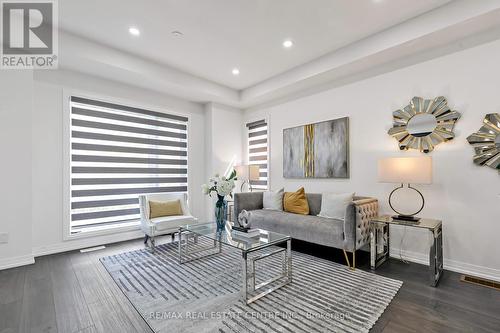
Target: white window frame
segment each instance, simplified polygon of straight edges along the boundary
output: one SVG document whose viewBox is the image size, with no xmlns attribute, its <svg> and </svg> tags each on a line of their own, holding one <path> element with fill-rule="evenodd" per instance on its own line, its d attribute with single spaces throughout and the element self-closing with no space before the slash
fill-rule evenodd
<svg viewBox="0 0 500 333">
<path fill-rule="evenodd" d="M 76 96 L 89 99 L 111 103 L 124 105 L 164 113 L 168 107 L 163 107 L 117 97 L 109 95 L 104 95 L 96 93 L 74 89 L 69 89 L 65 88 L 62 94 L 62 106 L 63 113 L 62 117 L 63 127 L 63 136 L 62 141 L 63 147 L 62 151 L 63 155 L 62 160 L 63 165 L 62 184 L 62 193 L 63 207 L 62 214 L 63 226 L 62 235 L 64 241 L 121 233 L 140 230 L 140 221 L 133 225 L 104 228 L 101 230 L 76 233 L 71 234 L 71 96 Z M 187 139 L 188 182 L 187 187 L 189 199 L 192 192 L 191 182 L 192 176 L 192 170 L 189 156 L 191 148 L 190 138 L 191 132 L 191 116 L 188 114 L 168 110 L 168 114 L 180 116 L 188 118 L 187 125 Z"/>
</svg>

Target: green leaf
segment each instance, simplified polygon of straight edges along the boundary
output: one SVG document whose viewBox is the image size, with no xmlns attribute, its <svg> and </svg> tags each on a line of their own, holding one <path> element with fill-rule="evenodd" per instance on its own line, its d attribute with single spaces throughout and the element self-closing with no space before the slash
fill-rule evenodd
<svg viewBox="0 0 500 333">
<path fill-rule="evenodd" d="M 233 167 L 233 169 L 228 179 L 229 180 L 233 179 L 233 177 L 236 181 L 236 177 L 235 179 L 237 173 L 235 169 Z"/>
</svg>

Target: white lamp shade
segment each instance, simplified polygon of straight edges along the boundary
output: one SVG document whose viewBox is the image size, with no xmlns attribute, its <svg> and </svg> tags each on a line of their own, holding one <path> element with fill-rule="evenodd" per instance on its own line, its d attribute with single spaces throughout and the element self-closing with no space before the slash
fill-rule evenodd
<svg viewBox="0 0 500 333">
<path fill-rule="evenodd" d="M 253 181 L 256 180 L 260 180 L 260 167 L 257 165 L 250 165 L 248 166 L 249 170 L 249 180 Z"/>
<path fill-rule="evenodd" d="M 260 178 L 260 167 L 257 165 L 239 165 L 234 167 L 237 173 L 237 177 L 241 180 L 259 180 Z"/>
<path fill-rule="evenodd" d="M 427 184 L 432 184 L 432 161 L 431 157 L 402 157 L 400 158 L 385 158 L 378 161 L 378 181 L 386 183 Z"/>
<path fill-rule="evenodd" d="M 248 166 L 246 165 L 238 165 L 233 168 L 236 170 L 237 176 L 240 180 L 244 180 L 248 179 Z"/>
</svg>

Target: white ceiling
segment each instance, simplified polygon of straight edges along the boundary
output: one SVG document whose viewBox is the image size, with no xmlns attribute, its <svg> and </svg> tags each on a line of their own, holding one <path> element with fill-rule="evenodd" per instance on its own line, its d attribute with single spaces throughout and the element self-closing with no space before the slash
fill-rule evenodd
<svg viewBox="0 0 500 333">
<path fill-rule="evenodd" d="M 374 34 L 450 2 L 450 0 L 211 0 L 135 0 L 64 0 L 59 2 L 60 27 L 69 32 L 123 51 L 173 67 L 199 77 L 239 90 L 252 86 L 356 41 Z M 130 36 L 127 29 L 134 25 L 142 31 L 139 37 Z M 296 44 L 290 49 L 284 49 L 280 43 L 289 37 Z M 238 77 L 231 74 L 232 67 L 238 67 L 241 73 Z M 184 33 L 183 37 L 176 37 L 171 34 L 175 29 Z"/>
</svg>

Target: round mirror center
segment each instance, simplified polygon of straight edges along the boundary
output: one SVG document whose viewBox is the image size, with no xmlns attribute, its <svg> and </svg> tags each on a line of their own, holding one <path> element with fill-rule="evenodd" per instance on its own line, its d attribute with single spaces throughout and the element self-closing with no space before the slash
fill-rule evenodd
<svg viewBox="0 0 500 333">
<path fill-rule="evenodd" d="M 495 140 L 495 144 L 498 149 L 500 149 L 500 134 L 497 134 Z"/>
<path fill-rule="evenodd" d="M 415 115 L 408 121 L 407 128 L 408 133 L 416 137 L 423 137 L 428 135 L 432 133 L 435 129 L 437 125 L 437 121 L 434 115 L 426 113 L 421 113 Z"/>
</svg>

